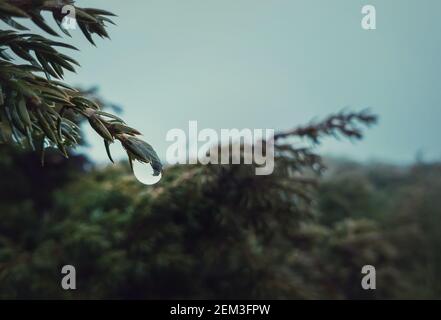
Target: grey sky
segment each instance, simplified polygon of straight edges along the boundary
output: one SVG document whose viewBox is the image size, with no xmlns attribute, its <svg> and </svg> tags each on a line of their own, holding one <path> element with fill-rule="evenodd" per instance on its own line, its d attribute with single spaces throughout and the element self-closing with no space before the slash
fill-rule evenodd
<svg viewBox="0 0 441 320">
<path fill-rule="evenodd" d="M 200 128 L 264 128 L 285 129 L 307 122 L 315 116 L 322 117 L 346 107 L 356 110 L 369 107 L 381 117 L 380 124 L 367 132 L 367 138 L 359 143 L 326 141 L 322 151 L 361 159 L 378 159 L 402 162 L 412 161 L 417 151 L 422 150 L 427 158 L 437 159 L 441 157 L 439 121 L 441 117 L 441 92 L 440 87 L 441 61 L 441 1 L 435 0 L 332 0 L 162 0 L 98 1 L 77 1 L 80 6 L 104 8 L 118 14 L 117 26 L 109 29 L 112 41 L 97 39 L 97 48 L 91 47 L 77 30 L 70 41 L 82 50 L 72 55 L 83 64 L 77 75 L 69 75 L 66 81 L 84 86 L 99 85 L 103 97 L 124 107 L 123 117 L 131 125 L 138 128 L 163 158 L 168 144 L 165 140 L 167 130 L 174 128 L 186 129 L 190 120 L 197 120 Z M 361 9 L 364 4 L 376 5 L 377 12 L 377 31 L 367 31 L 360 29 Z M 89 152 L 95 160 L 106 160 L 104 146 L 96 134 L 88 130 L 88 139 L 92 146 Z M 117 158 L 125 155 L 117 144 L 111 147 Z"/>
</svg>

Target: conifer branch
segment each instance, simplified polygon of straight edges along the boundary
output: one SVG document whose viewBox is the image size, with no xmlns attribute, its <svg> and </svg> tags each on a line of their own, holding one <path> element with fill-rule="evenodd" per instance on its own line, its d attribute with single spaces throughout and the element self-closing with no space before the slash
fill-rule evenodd
<svg viewBox="0 0 441 320">
<path fill-rule="evenodd" d="M 17 144 L 42 150 L 47 146 L 55 147 L 68 158 L 67 148 L 75 147 L 81 138 L 78 126 L 64 115 L 67 110 L 87 119 L 92 128 L 103 138 L 109 158 L 113 162 L 108 145 L 116 140 L 120 141 L 127 153 L 130 161 L 135 160 L 152 164 L 156 176 L 162 171 L 162 165 L 156 153 L 149 144 L 139 139 L 140 132 L 129 126 L 120 118 L 110 113 L 102 111 L 100 106 L 81 92 L 61 82 L 66 71 L 75 72 L 75 66 L 80 66 L 77 61 L 56 49 L 60 47 L 77 50 L 74 46 L 30 33 L 20 33 L 28 29 L 16 21 L 16 18 L 30 19 L 41 29 L 54 36 L 59 36 L 45 21 L 40 12 L 50 11 L 61 30 L 65 31 L 61 23 L 64 16 L 61 12 L 64 5 L 74 5 L 74 1 L 64 0 L 60 1 L 48 0 L 0 0 L 0 19 L 18 31 L 0 29 L 0 142 Z M 76 21 L 86 38 L 95 45 L 92 35 L 96 34 L 103 38 L 109 38 L 105 26 L 105 22 L 114 23 L 109 17 L 115 15 L 105 10 L 75 7 Z M 17 64 L 17 58 L 23 59 L 27 64 Z"/>
</svg>

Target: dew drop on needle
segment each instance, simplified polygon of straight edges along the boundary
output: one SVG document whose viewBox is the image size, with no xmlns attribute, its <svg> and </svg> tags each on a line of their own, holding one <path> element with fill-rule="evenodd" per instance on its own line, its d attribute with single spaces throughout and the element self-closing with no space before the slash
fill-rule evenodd
<svg viewBox="0 0 441 320">
<path fill-rule="evenodd" d="M 151 185 L 155 184 L 161 180 L 162 176 L 161 172 L 160 174 L 156 176 L 153 175 L 154 173 L 153 169 L 150 164 L 137 161 L 133 161 L 133 172 L 137 180 L 142 183 L 146 185 Z"/>
</svg>

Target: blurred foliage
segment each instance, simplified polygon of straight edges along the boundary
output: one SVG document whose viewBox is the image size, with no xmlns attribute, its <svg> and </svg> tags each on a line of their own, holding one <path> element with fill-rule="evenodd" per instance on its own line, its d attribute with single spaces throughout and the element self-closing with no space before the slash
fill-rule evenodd
<svg viewBox="0 0 441 320">
<path fill-rule="evenodd" d="M 56 153 L 49 152 L 46 167 L 40 167 L 33 153 L 1 146 L 0 175 L 0 298 L 143 298 L 323 298 L 338 299 L 441 298 L 441 282 L 436 272 L 441 269 L 441 164 L 418 163 L 408 168 L 381 164 L 366 165 L 341 161 L 329 162 L 329 169 L 313 193 L 312 210 L 304 211 L 294 191 L 278 186 L 279 175 L 256 176 L 249 166 L 175 166 L 166 168 L 163 180 L 153 187 L 142 186 L 131 176 L 127 163 L 96 169 L 82 156 L 74 156 L 68 161 Z M 377 268 L 377 291 L 361 290 L 361 267 L 368 263 Z M 66 291 L 61 288 L 61 266 L 73 264 L 77 271 L 77 291 Z"/>
</svg>

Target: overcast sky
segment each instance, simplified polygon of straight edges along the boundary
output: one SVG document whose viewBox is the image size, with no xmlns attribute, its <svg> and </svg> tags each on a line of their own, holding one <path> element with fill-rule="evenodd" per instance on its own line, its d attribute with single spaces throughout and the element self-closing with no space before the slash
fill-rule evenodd
<svg viewBox="0 0 441 320">
<path fill-rule="evenodd" d="M 322 117 L 346 107 L 357 110 L 369 107 L 380 116 L 380 124 L 368 132 L 365 141 L 358 143 L 326 141 L 322 149 L 327 153 L 365 160 L 374 159 L 405 163 L 414 160 L 417 152 L 421 150 L 427 159 L 441 159 L 440 136 L 441 94 L 439 77 L 441 73 L 441 1 L 437 0 L 227 0 L 121 0 L 91 1 L 76 1 L 81 6 L 102 8 L 118 14 L 117 25 L 109 28 L 112 41 L 97 39 L 97 49 L 87 43 L 79 30 L 73 32 L 74 38 L 68 40 L 82 50 L 71 54 L 83 65 L 76 75 L 70 74 L 66 79 L 71 83 L 84 86 L 99 85 L 102 96 L 124 107 L 123 117 L 129 124 L 140 130 L 163 159 L 168 144 L 165 139 L 168 130 L 174 128 L 186 129 L 190 120 L 197 120 L 200 128 L 262 128 L 285 129 L 307 122 L 314 117 Z M 361 7 L 366 4 L 375 5 L 377 12 L 377 30 L 366 31 L 361 28 Z M 89 153 L 96 161 L 106 160 L 106 154 L 100 138 L 91 130 L 86 131 L 91 146 Z M 116 145 L 111 148 L 117 159 L 125 153 Z"/>
</svg>

